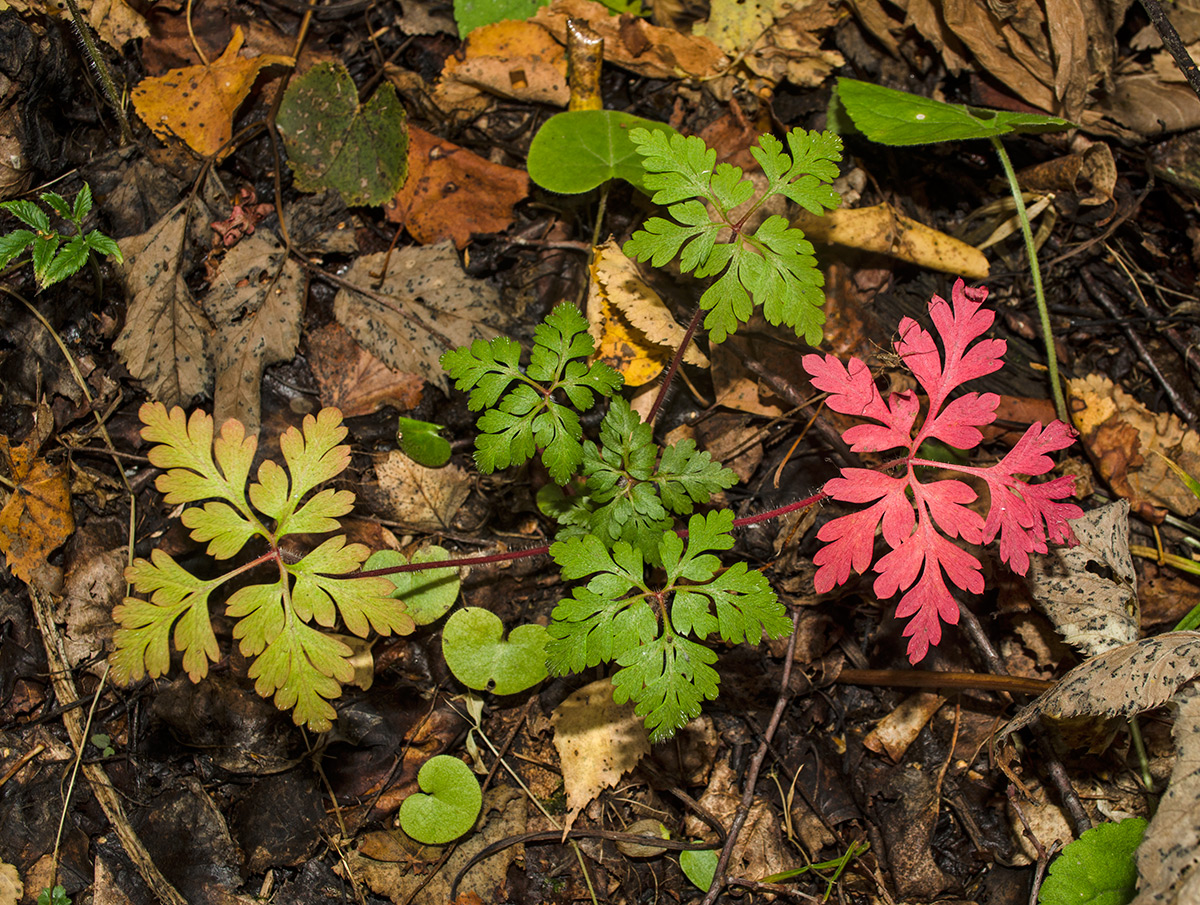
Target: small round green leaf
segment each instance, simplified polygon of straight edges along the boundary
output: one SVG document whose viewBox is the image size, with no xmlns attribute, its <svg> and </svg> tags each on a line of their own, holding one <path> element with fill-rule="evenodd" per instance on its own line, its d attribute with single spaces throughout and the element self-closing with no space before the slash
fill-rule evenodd
<svg viewBox="0 0 1200 905">
<path fill-rule="evenodd" d="M 527 168 L 530 178 L 541 187 L 560 194 L 576 194 L 589 191 L 613 178 L 625 179 L 646 194 L 651 194 L 644 186 L 645 171 L 635 147 L 628 137 L 629 131 L 638 127 L 675 134 L 675 130 L 666 124 L 611 110 L 590 110 L 559 113 L 547 120 L 532 141 L 527 160 Z"/>
<path fill-rule="evenodd" d="M 1067 845 L 1051 866 L 1039 893 L 1038 905 L 1126 905 L 1134 898 L 1138 879 L 1135 855 L 1144 835 L 1147 821 L 1141 818 L 1132 818 L 1116 823 L 1101 824 L 1083 833 L 1080 838 Z"/>
<path fill-rule="evenodd" d="M 425 762 L 418 774 L 418 785 L 422 791 L 410 795 L 402 802 L 399 812 L 399 821 L 404 832 L 420 843 L 431 845 L 445 844 L 463 835 L 472 828 L 482 808 L 482 794 L 478 781 L 470 769 L 462 760 L 446 755 L 438 755 Z"/>
<path fill-rule="evenodd" d="M 419 625 L 427 625 L 440 619 L 453 605 L 458 598 L 460 587 L 460 576 L 458 567 L 446 567 L 393 574 L 386 576 L 397 587 L 391 596 L 404 601 L 408 615 Z M 416 551 L 411 560 L 406 559 L 398 550 L 378 550 L 370 556 L 364 565 L 364 570 L 370 570 L 400 566 L 412 562 L 432 562 L 450 559 L 450 554 L 443 547 L 432 545 Z"/>
<path fill-rule="evenodd" d="M 453 614 L 447 622 L 443 631 L 443 657 L 456 678 L 469 688 L 490 691 L 502 695 L 520 692 L 542 681 L 548 675 L 545 650 L 548 635 L 544 626 L 533 624 L 519 625 L 511 631 L 507 640 L 503 640 L 503 625 L 500 619 L 489 611 L 481 608 L 467 607 Z"/>
<path fill-rule="evenodd" d="M 1074 126 L 1070 121 L 1048 115 L 1019 113 L 951 104 L 853 79 L 838 78 L 837 98 L 857 129 L 873 141 L 892 146 L 905 146 L 959 140 L 990 138 L 1013 132 L 1028 133 L 1063 130 Z"/>
<path fill-rule="evenodd" d="M 547 5 L 551 0 L 453 0 L 454 16 L 460 38 L 464 38 L 474 29 L 506 20 L 525 20 L 534 15 L 540 7 Z"/>
<path fill-rule="evenodd" d="M 440 435 L 443 425 L 403 417 L 398 418 L 398 430 L 397 437 L 401 449 L 410 459 L 427 468 L 439 468 L 447 464 L 451 455 L 451 444 Z"/>
<path fill-rule="evenodd" d="M 685 850 L 680 852 L 680 866 L 684 874 L 697 888 L 706 891 L 711 887 L 715 874 L 720 855 L 720 850 Z"/>
</svg>

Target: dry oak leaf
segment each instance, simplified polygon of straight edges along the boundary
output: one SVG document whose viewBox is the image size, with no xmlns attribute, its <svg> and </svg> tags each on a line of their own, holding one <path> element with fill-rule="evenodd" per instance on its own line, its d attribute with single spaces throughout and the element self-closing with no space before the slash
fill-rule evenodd
<svg viewBox="0 0 1200 905">
<path fill-rule="evenodd" d="M 188 244 L 190 219 L 192 235 L 207 235 L 212 216 L 207 207 L 199 200 L 181 202 L 144 233 L 119 241 L 125 260 L 122 271 L 130 301 L 125 326 L 113 345 L 132 377 L 142 382 L 150 396 L 169 406 L 184 405 L 207 389 L 212 376 L 208 347 L 212 327 L 187 285 L 186 277 L 195 254 Z"/>
<path fill-rule="evenodd" d="M 237 27 L 227 48 L 218 59 L 207 65 L 197 65 L 171 70 L 163 75 L 144 79 L 133 89 L 131 97 L 137 114 L 158 137 L 165 141 L 173 137 L 180 139 L 199 154 L 210 157 L 224 147 L 217 159 L 222 159 L 235 149 L 228 144 L 232 136 L 233 121 L 238 109 L 249 93 L 262 69 L 275 64 L 291 66 L 294 58 L 275 54 L 261 54 L 250 59 L 238 56 L 245 39 L 243 29 Z"/>
<path fill-rule="evenodd" d="M 460 250 L 468 244 L 473 233 L 501 232 L 512 223 L 514 205 L 529 194 L 529 177 L 524 171 L 497 164 L 415 126 L 409 126 L 408 177 L 403 187 L 384 208 L 388 220 L 403 225 L 418 242 L 428 245 L 450 238 Z"/>
<path fill-rule="evenodd" d="M 1200 507 L 1200 502 L 1173 473 L 1162 457 L 1168 458 L 1189 474 L 1200 475 L 1200 437 L 1172 413 L 1153 413 L 1102 374 L 1069 380 L 1068 391 L 1074 425 L 1080 434 L 1080 440 L 1096 464 L 1101 475 L 1119 495 L 1128 499 L 1136 514 L 1160 523 L 1167 508 L 1183 517 L 1191 517 Z"/>
<path fill-rule="evenodd" d="M 709 38 L 681 33 L 672 29 L 653 25 L 643 19 L 629 16 L 612 16 L 603 4 L 590 0 L 558 0 L 540 9 L 531 21 L 546 29 L 564 46 L 567 41 L 567 21 L 573 18 L 581 18 L 604 39 L 605 61 L 643 76 L 670 79 L 687 77 L 706 78 L 721 75 L 728 63 L 725 53 Z"/>
<path fill-rule="evenodd" d="M 66 462 L 56 465 L 38 457 L 38 453 L 53 426 L 53 419 L 44 403 L 38 410 L 38 425 L 24 443 L 12 448 L 7 437 L 0 435 L 0 460 L 9 478 L 15 486 L 0 512 L 0 551 L 6 555 L 9 571 L 23 581 L 30 582 L 36 570 L 75 530 L 70 501 L 68 469 Z"/>
<path fill-rule="evenodd" d="M 211 287 L 202 300 L 203 309 L 216 329 L 211 341 L 213 364 L 216 375 L 213 418 L 219 425 L 232 418 L 239 420 L 251 437 L 258 433 L 261 421 L 261 384 L 265 366 L 293 359 L 299 342 L 307 283 L 302 267 L 289 256 L 281 241 L 271 232 L 260 230 L 242 239 L 226 253 Z"/>
</svg>

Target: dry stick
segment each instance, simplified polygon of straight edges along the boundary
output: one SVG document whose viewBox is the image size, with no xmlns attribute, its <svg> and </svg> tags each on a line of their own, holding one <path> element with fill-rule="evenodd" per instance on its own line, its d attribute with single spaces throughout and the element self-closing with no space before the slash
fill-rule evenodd
<svg viewBox="0 0 1200 905">
<path fill-rule="evenodd" d="M 1167 18 L 1157 0 L 1140 0 L 1142 6 L 1162 38 L 1164 46 L 1168 49 L 1175 61 L 1177 66 L 1185 76 L 1195 94 L 1200 98 L 1200 73 L 1173 25 Z"/>
<path fill-rule="evenodd" d="M 1121 314 L 1115 303 L 1087 268 L 1082 268 L 1080 273 L 1089 293 L 1099 306 L 1111 317 L 1115 319 L 1138 354 L 1140 359 L 1145 363 L 1171 402 L 1176 411 L 1186 422 L 1195 423 L 1197 419 L 1196 413 L 1161 371 L 1149 349 Z"/>
<path fill-rule="evenodd" d="M 131 860 L 154 895 L 167 905 L 188 905 L 187 901 L 168 881 L 155 864 L 126 817 L 122 803 L 102 765 L 84 762 L 82 768 L 94 794 Z M 55 694 L 62 704 L 74 704 L 79 697 L 70 669 L 62 637 L 54 621 L 53 603 L 48 594 L 34 584 L 29 584 L 29 590 L 35 616 L 41 632 Z M 81 752 L 86 742 L 83 717 L 77 707 L 63 713 L 63 720 L 74 747 Z"/>
<path fill-rule="evenodd" d="M 1039 722 L 1034 722 L 1029 728 L 1037 741 L 1042 752 L 1046 768 L 1072 823 L 1073 830 L 1077 836 L 1091 828 L 1092 824 L 1077 793 L 1073 787 L 1062 763 L 1055 752 L 1052 743 Z M 960 605 L 960 622 L 992 671 L 998 675 L 1007 675 L 1007 671 L 973 611 Z"/>
<path fill-rule="evenodd" d="M 728 836 L 715 870 L 712 884 L 702 901 L 702 905 L 712 905 L 720 894 L 724 885 L 723 875 L 727 868 L 741 829 L 746 821 L 753 801 L 757 779 L 786 706 L 791 698 L 790 677 L 795 651 L 800 611 L 793 612 L 792 625 L 793 630 L 789 639 L 781 681 L 781 689 L 770 721 L 764 733 L 763 738 L 752 760 L 746 777 L 743 795 L 728 832 Z"/>
</svg>

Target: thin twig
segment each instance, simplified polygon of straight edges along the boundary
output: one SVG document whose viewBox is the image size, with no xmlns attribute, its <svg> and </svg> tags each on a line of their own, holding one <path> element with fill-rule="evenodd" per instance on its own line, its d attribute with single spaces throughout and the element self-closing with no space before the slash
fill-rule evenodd
<svg viewBox="0 0 1200 905">
<path fill-rule="evenodd" d="M 790 676 L 794 658 L 800 613 L 797 609 L 793 614 L 791 635 L 789 639 L 780 685 L 781 689 L 769 723 L 747 773 L 743 795 L 728 832 L 728 836 L 716 868 L 712 884 L 702 901 L 702 905 L 713 905 L 725 885 L 724 875 L 727 869 L 741 829 L 747 820 L 754 797 L 757 779 L 774 735 L 778 727 L 785 709 L 791 699 Z"/>
</svg>

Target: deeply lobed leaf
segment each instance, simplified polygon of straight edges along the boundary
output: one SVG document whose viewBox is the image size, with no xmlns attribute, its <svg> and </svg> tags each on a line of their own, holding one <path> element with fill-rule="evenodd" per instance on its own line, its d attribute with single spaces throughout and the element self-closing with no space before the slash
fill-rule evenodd
<svg viewBox="0 0 1200 905">
<path fill-rule="evenodd" d="M 910 660 L 916 664 L 941 637 L 941 622 L 956 624 L 959 610 L 949 585 L 976 594 L 984 590 L 980 560 L 951 541 L 957 537 L 972 543 L 987 543 L 1000 536 L 1000 558 L 1021 575 L 1028 569 L 1030 552 L 1047 552 L 1047 542 L 1074 543 L 1069 521 L 1083 513 L 1077 505 L 1063 501 L 1074 493 L 1073 476 L 1033 485 L 1018 475 L 1043 475 L 1054 466 L 1050 455 L 1074 442 L 1074 430 L 1060 422 L 1033 425 L 1000 463 L 984 468 L 931 462 L 917 457 L 921 444 L 932 438 L 966 450 L 982 442 L 981 427 L 995 419 L 996 394 L 967 393 L 950 400 L 951 394 L 967 381 L 992 373 L 1003 365 L 1005 341 L 981 339 L 993 322 L 994 313 L 983 308 L 987 289 L 967 289 L 961 279 L 955 283 L 950 304 L 935 295 L 928 308 L 941 343 L 909 317 L 902 320 L 895 349 L 929 397 L 925 419 L 917 426 L 920 402 L 911 390 L 882 397 L 866 364 L 857 358 L 844 365 L 831 356 L 808 355 L 802 360 L 815 388 L 829 393 L 829 408 L 873 422 L 848 428 L 842 436 L 855 452 L 904 449 L 906 473 L 901 478 L 862 468 L 845 468 L 824 487 L 831 498 L 870 507 L 828 521 L 817 533 L 824 545 L 814 557 L 816 590 L 822 594 L 845 582 L 852 571 L 863 575 L 874 563 L 876 595 L 883 599 L 902 592 L 896 617 L 912 619 L 905 629 Z M 953 479 L 922 481 L 916 469 L 923 466 L 947 468 L 981 478 L 990 489 L 986 519 L 970 507 L 977 495 L 966 483 Z M 879 529 L 890 551 L 874 561 L 874 538 Z"/>
</svg>

